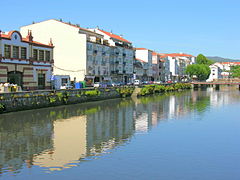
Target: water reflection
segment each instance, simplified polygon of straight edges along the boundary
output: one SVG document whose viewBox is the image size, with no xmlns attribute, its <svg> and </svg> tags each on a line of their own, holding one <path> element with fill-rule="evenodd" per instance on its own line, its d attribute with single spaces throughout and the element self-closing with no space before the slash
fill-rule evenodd
<svg viewBox="0 0 240 180">
<path fill-rule="evenodd" d="M 60 170 L 74 166 L 86 160 L 90 160 L 109 152 L 117 146 L 125 144 L 135 133 L 147 133 L 152 127 L 156 126 L 161 122 L 177 119 L 190 113 L 204 113 L 209 107 L 215 107 L 239 101 L 239 91 L 227 92 L 221 91 L 217 92 L 209 89 L 206 91 L 193 91 L 170 93 L 165 95 L 131 99 L 124 99 L 110 100 L 102 102 L 68 106 L 7 114 L 1 115 L 0 120 L 0 174 L 8 172 L 18 173 L 22 168 L 30 168 L 35 165 L 51 171 Z"/>
</svg>

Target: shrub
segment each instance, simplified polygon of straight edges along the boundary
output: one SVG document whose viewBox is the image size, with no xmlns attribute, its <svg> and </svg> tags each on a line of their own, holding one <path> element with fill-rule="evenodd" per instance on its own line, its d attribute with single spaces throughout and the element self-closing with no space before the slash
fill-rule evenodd
<svg viewBox="0 0 240 180">
<path fill-rule="evenodd" d="M 90 96 L 99 96 L 100 94 L 100 90 L 99 92 L 96 88 L 96 90 L 92 90 L 88 91 L 85 92 L 85 95 Z"/>
</svg>

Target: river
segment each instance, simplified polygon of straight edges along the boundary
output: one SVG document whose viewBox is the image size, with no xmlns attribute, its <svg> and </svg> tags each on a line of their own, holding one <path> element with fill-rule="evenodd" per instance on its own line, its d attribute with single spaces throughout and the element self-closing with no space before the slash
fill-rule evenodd
<svg viewBox="0 0 240 180">
<path fill-rule="evenodd" d="M 240 180 L 240 174 L 240 116 L 240 92 L 233 89 L 225 89 L 217 91 L 210 88 L 205 90 L 177 92 L 148 97 L 136 98 L 118 99 L 35 110 L 4 114 L 0 115 L 0 179 L 26 180 L 31 179 L 37 180 L 60 179 L 84 179 L 88 180 L 93 179 L 130 179 L 195 180 Z"/>
</svg>

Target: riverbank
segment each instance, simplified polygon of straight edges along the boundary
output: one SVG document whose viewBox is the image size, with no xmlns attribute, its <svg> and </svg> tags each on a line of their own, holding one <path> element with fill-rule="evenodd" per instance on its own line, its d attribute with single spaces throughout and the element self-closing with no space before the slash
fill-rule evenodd
<svg viewBox="0 0 240 180">
<path fill-rule="evenodd" d="M 169 85 L 163 86 L 165 85 L 146 85 L 142 87 L 141 88 L 140 92 L 138 92 L 137 96 L 145 96 L 155 94 L 167 92 L 179 91 L 187 89 L 191 89 L 192 88 L 191 84 L 187 83 L 177 83 L 175 84 Z"/>
<path fill-rule="evenodd" d="M 104 100 L 109 99 L 129 97 L 133 94 L 135 87 L 125 86 L 127 87 L 115 87 L 107 88 L 89 89 L 69 90 L 47 91 L 36 91 L 26 92 L 8 93 L 0 94 L 0 113 L 4 113 L 11 112 L 26 110 L 44 108 L 48 107 L 64 105 L 82 103 L 87 102 Z M 192 85 L 188 84 L 177 83 L 173 85 L 146 85 L 142 86 L 136 96 L 144 96 L 154 94 L 181 90 L 186 89 L 190 89 Z"/>
</svg>

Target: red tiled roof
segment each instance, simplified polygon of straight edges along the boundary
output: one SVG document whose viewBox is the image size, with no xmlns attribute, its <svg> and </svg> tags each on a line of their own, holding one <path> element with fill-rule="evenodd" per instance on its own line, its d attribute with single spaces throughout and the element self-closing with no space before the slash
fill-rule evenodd
<svg viewBox="0 0 240 180">
<path fill-rule="evenodd" d="M 22 42 L 31 43 L 33 43 L 33 45 L 47 47 L 53 48 L 55 46 L 49 45 L 48 45 L 35 41 L 29 41 L 29 39 L 27 38 L 22 38 L 21 34 L 19 33 L 21 32 L 15 31 L 11 31 L 9 32 L 7 33 L 9 34 L 0 34 L 0 38 L 1 37 L 5 39 L 9 39 L 10 40 L 13 33 L 16 32 L 21 36 L 21 38 Z"/>
<path fill-rule="evenodd" d="M 98 30 L 105 34 L 111 37 L 112 38 L 122 41 L 129 43 L 131 43 L 131 42 L 125 39 L 118 35 L 108 32 L 107 32 L 103 30 L 99 30 L 101 29 Z"/>
<path fill-rule="evenodd" d="M 181 53 L 172 53 L 170 54 L 161 54 L 161 58 L 164 58 L 169 56 L 170 57 L 194 57 L 192 55 Z"/>
<path fill-rule="evenodd" d="M 219 62 L 222 64 L 233 64 L 240 65 L 240 62 Z"/>
<path fill-rule="evenodd" d="M 134 59 L 141 62 L 148 63 L 146 61 L 136 58 Z"/>
<path fill-rule="evenodd" d="M 135 50 L 147 50 L 149 49 L 143 48 L 135 48 Z"/>
<path fill-rule="evenodd" d="M 152 50 L 145 48 L 133 48 L 136 50 L 147 50 L 153 52 Z"/>
</svg>

